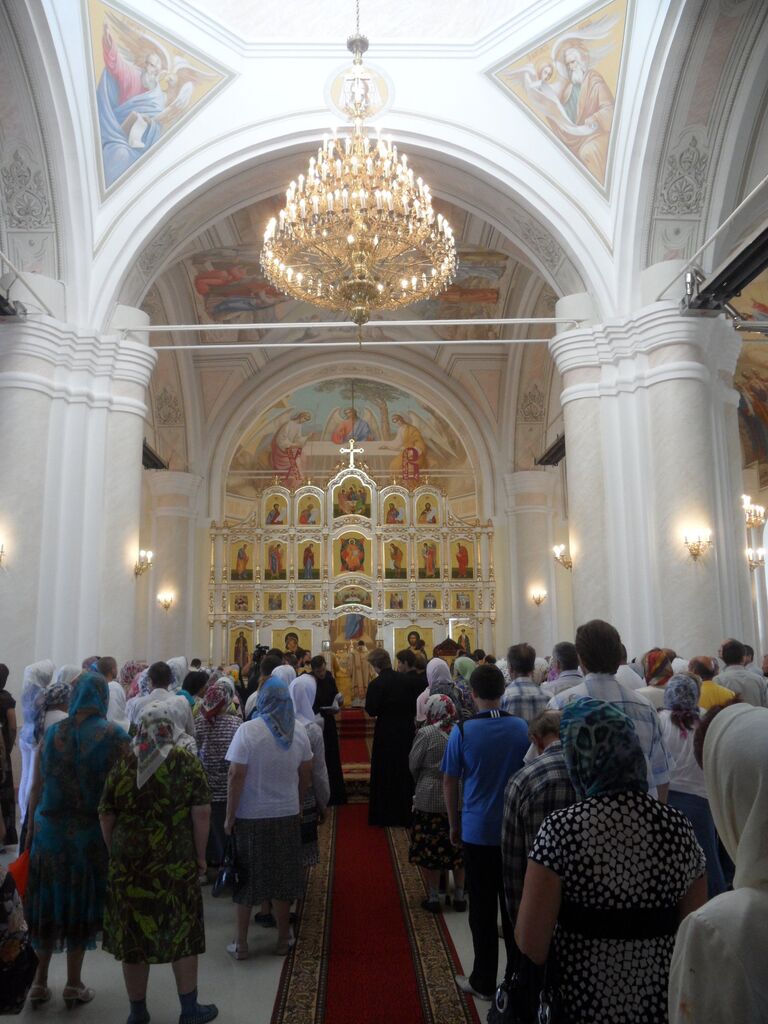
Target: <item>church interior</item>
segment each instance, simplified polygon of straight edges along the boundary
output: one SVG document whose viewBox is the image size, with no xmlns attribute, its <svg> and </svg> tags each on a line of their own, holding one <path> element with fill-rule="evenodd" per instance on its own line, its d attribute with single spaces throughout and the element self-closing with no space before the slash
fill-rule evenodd
<svg viewBox="0 0 768 1024">
<path fill-rule="evenodd" d="M 341 694 L 340 753 L 350 800 L 319 825 L 319 862 L 311 870 L 289 958 L 260 956 L 276 933 L 252 936 L 249 964 L 231 960 L 232 904 L 203 889 L 208 952 L 200 957 L 200 991 L 225 1018 L 279 1024 L 482 1021 L 490 1005 L 454 986 L 453 975 L 470 976 L 475 939 L 466 913 L 421 911 L 425 881 L 410 861 L 408 832 L 364 824 L 375 716 L 364 714 L 374 652 L 420 651 L 449 660 L 486 653 L 503 662 L 511 644 L 528 644 L 542 657 L 591 619 L 613 624 L 631 662 L 653 648 L 714 657 L 728 637 L 752 647 L 757 667 L 767 655 L 768 337 L 768 5 L 762 0 L 394 0 L 386 6 L 363 0 L 0 0 L 0 653 L 21 729 L 25 667 L 48 659 L 58 667 L 108 655 L 119 665 L 180 657 L 242 677 L 269 649 L 323 656 Z M 76 1010 L 86 1020 L 120 1019 L 127 1004 L 119 962 L 99 947 L 84 959 L 97 998 Z M 170 972 L 151 971 L 150 1000 L 155 1020 L 177 1012 Z M 65 956 L 51 960 L 52 1000 L 21 1015 L 61 1020 Z"/>
</svg>

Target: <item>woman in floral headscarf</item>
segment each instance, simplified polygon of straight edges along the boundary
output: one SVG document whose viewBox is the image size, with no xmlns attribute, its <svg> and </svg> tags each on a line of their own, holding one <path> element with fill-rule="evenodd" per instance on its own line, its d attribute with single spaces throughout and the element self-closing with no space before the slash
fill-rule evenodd
<svg viewBox="0 0 768 1024">
<path fill-rule="evenodd" d="M 197 881 L 199 872 L 205 870 L 205 847 L 209 830 L 210 796 L 203 768 L 190 747 L 190 738 L 174 719 L 170 700 L 145 706 L 131 748 L 109 773 L 99 809 L 102 831 L 111 853 L 104 920 L 104 949 L 121 961 L 130 1005 L 129 1024 L 147 1024 L 146 993 L 150 964 L 172 962 L 181 1006 L 180 1024 L 202 1024 L 218 1015 L 216 1007 L 197 1003 L 197 956 L 205 950 L 202 897 Z"/>
<path fill-rule="evenodd" d="M 242 722 L 239 716 L 228 713 L 234 688 L 225 684 L 228 678 L 224 677 L 207 686 L 195 724 L 198 752 L 211 792 L 211 822 L 206 854 L 208 870 L 211 875 L 220 867 L 224 857 L 225 841 L 224 824 L 226 816 L 228 767 L 226 755 L 233 738 Z"/>
<path fill-rule="evenodd" d="M 127 700 L 139 695 L 139 677 L 146 672 L 149 666 L 147 662 L 143 661 L 128 661 L 121 667 L 118 680 L 125 690 Z"/>
<path fill-rule="evenodd" d="M 106 720 L 108 685 L 102 675 L 86 672 L 80 675 L 71 693 L 68 718 L 49 727 L 44 739 L 30 801 L 29 815 L 32 826 L 26 839 L 30 854 L 30 872 L 25 901 L 25 911 L 39 964 L 30 1000 L 38 1005 L 52 998 L 47 983 L 51 953 L 67 949 L 67 982 L 63 995 L 68 1008 L 93 1000 L 94 992 L 82 984 L 81 971 L 85 950 L 94 947 L 97 935 L 101 932 L 108 857 L 99 826 L 97 808 L 107 774 L 129 741 L 124 730 Z"/>
<path fill-rule="evenodd" d="M 464 891 L 465 875 L 461 850 L 451 844 L 448 817 L 443 794 L 442 776 L 440 767 L 450 733 L 458 719 L 459 713 L 453 700 L 447 694 L 435 693 L 428 698 L 425 708 L 425 724 L 415 735 L 409 758 L 409 767 L 415 783 L 413 815 L 409 861 L 419 866 L 422 871 L 429 896 L 421 904 L 422 908 L 434 913 L 440 913 L 439 880 L 441 872 L 453 871 L 454 877 L 453 907 L 460 912 L 466 910 Z M 450 906 L 450 897 L 446 896 L 446 904 Z"/>
<path fill-rule="evenodd" d="M 668 804 L 683 812 L 690 821 L 706 857 L 707 867 L 708 897 L 712 898 L 728 888 L 718 853 L 717 836 L 710 808 L 704 774 L 694 755 L 694 736 L 699 724 L 700 687 L 696 677 L 688 673 L 679 673 L 669 680 L 664 691 L 664 708 L 659 714 L 662 737 L 674 764 L 670 774 Z"/>
<path fill-rule="evenodd" d="M 515 935 L 521 953 L 538 965 L 546 963 L 553 940 L 565 1020 L 588 1024 L 602 1024 L 606 1021 L 647 1021 L 662 1024 L 667 1020 L 667 983 L 675 933 L 682 917 L 706 901 L 705 858 L 686 816 L 649 796 L 644 755 L 633 722 L 613 704 L 584 697 L 567 705 L 561 720 L 561 737 L 566 765 L 579 802 L 545 817 L 530 853 Z"/>
</svg>

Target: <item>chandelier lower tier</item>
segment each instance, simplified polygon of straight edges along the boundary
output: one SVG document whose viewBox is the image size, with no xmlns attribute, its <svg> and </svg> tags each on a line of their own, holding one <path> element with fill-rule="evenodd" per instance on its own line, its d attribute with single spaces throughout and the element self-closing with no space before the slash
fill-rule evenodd
<svg viewBox="0 0 768 1024">
<path fill-rule="evenodd" d="M 261 261 L 267 279 L 283 292 L 325 308 L 348 310 L 351 319 L 360 326 L 369 320 L 371 310 L 397 308 L 440 294 L 451 282 L 456 274 L 457 260 L 452 231 L 446 219 L 433 211 L 429 187 L 408 168 L 406 155 L 398 157 L 396 145 L 382 139 L 371 139 L 358 122 L 350 136 L 324 139 L 316 158 L 310 158 L 307 176 L 301 175 L 287 190 L 285 207 L 267 224 Z"/>
</svg>

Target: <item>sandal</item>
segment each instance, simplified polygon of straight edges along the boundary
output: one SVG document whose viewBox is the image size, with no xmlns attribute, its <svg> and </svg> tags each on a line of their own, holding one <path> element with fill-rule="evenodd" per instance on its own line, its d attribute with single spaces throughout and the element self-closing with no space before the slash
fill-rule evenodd
<svg viewBox="0 0 768 1024">
<path fill-rule="evenodd" d="M 278 941 L 273 951 L 273 955 L 278 956 L 284 956 L 288 955 L 297 942 L 292 930 L 286 939 Z"/>
<path fill-rule="evenodd" d="M 33 985 L 30 990 L 29 995 L 30 1003 L 33 1010 L 51 1000 L 51 989 L 46 985 Z"/>
<path fill-rule="evenodd" d="M 77 1007 L 78 1005 L 87 1003 L 93 1000 L 95 996 L 95 991 L 81 984 L 79 987 L 67 985 L 63 991 L 63 997 L 67 1010 L 71 1010 Z"/>
<path fill-rule="evenodd" d="M 248 946 L 240 946 L 236 941 L 226 946 L 227 953 L 235 960 L 246 960 L 249 956 L 249 951 Z"/>
</svg>

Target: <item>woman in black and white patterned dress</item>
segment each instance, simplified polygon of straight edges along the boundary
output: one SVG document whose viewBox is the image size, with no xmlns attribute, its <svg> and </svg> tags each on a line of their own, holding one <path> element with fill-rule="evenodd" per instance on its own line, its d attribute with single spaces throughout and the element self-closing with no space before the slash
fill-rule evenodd
<svg viewBox="0 0 768 1024">
<path fill-rule="evenodd" d="M 558 981 L 564 1021 L 570 1024 L 660 1024 L 667 1021 L 667 986 L 675 935 L 680 919 L 706 901 L 705 858 L 686 817 L 647 795 L 646 764 L 632 721 L 613 704 L 586 698 L 570 704 L 563 714 L 560 733 L 569 774 L 580 801 L 545 818 L 531 850 L 515 935 L 522 953 L 538 964 L 551 963 Z"/>
</svg>

